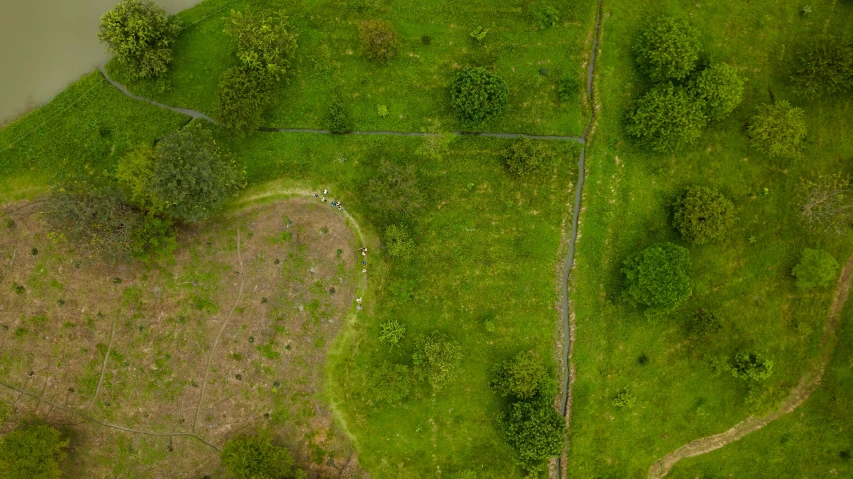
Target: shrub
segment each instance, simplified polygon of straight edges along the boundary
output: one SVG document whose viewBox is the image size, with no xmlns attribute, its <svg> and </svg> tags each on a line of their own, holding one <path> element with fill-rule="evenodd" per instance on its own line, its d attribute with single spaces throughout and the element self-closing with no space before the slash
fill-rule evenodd
<svg viewBox="0 0 853 479">
<path fill-rule="evenodd" d="M 411 378 L 408 366 L 403 364 L 396 364 L 392 365 L 386 362 L 373 371 L 371 380 L 372 386 L 370 390 L 374 401 L 379 404 L 396 405 L 403 401 L 409 396 L 411 389 Z"/>
<path fill-rule="evenodd" d="M 436 393 L 445 387 L 447 382 L 455 375 L 462 358 L 462 349 L 459 343 L 438 332 L 434 331 L 430 334 L 419 336 L 415 341 L 415 350 L 412 357 L 416 371 L 421 377 L 429 382 Z"/>
<path fill-rule="evenodd" d="M 686 193 L 674 202 L 674 227 L 688 240 L 696 244 L 703 244 L 709 241 L 721 239 L 731 227 L 734 221 L 734 204 L 717 190 L 699 186 L 695 186 L 688 189 Z"/>
<path fill-rule="evenodd" d="M 690 92 L 704 103 L 706 116 L 711 120 L 720 120 L 728 116 L 741 102 L 744 89 L 744 83 L 738 73 L 737 69 L 725 63 L 716 63 L 701 72 L 690 84 Z"/>
<path fill-rule="evenodd" d="M 546 460 L 561 454 L 566 437 L 566 420 L 550 406 L 547 401 L 517 401 L 509 406 L 508 410 L 502 415 L 499 425 L 506 440 L 516 451 L 518 455 L 518 462 L 526 469 L 533 471 L 540 471 L 546 469 Z"/>
<path fill-rule="evenodd" d="M 666 83 L 653 88 L 637 101 L 633 110 L 628 114 L 626 132 L 641 144 L 654 151 L 665 152 L 676 150 L 698 138 L 706 122 L 704 111 L 704 102 L 693 97 L 683 88 Z"/>
<path fill-rule="evenodd" d="M 805 113 L 803 109 L 791 106 L 787 101 L 779 101 L 773 104 L 760 106 L 757 114 L 752 118 L 748 129 L 754 147 L 772 157 L 793 158 L 799 156 L 803 141 L 806 135 Z"/>
<path fill-rule="evenodd" d="M 364 195 L 366 202 L 376 215 L 385 221 L 391 222 L 413 216 L 425 203 L 425 194 L 419 183 L 414 165 L 404 165 L 383 161 L 378 169 L 377 173 L 369 180 L 364 189 Z"/>
<path fill-rule="evenodd" d="M 385 245 L 387 252 L 390 257 L 402 260 L 409 260 L 414 256 L 415 250 L 415 243 L 409 233 L 407 228 L 403 225 L 396 224 L 386 227 L 385 232 Z"/>
<path fill-rule="evenodd" d="M 629 409 L 633 408 L 636 402 L 636 397 L 627 387 L 617 393 L 612 400 L 612 405 L 617 409 Z"/>
<path fill-rule="evenodd" d="M 287 449 L 272 444 L 268 433 L 263 433 L 258 436 L 249 436 L 241 435 L 228 440 L 221 453 L 221 460 L 227 471 L 238 479 L 294 479 L 300 476 L 300 471 L 294 467 L 294 460 Z"/>
<path fill-rule="evenodd" d="M 327 113 L 327 129 L 333 133 L 338 134 L 342 134 L 351 131 L 351 121 L 349 113 L 342 102 L 336 98 L 332 100 Z"/>
<path fill-rule="evenodd" d="M 701 48 L 696 31 L 683 20 L 665 16 L 660 18 L 643 31 L 636 48 L 636 54 L 637 62 L 642 70 L 654 81 L 681 80 L 689 76 L 696 66 Z"/>
<path fill-rule="evenodd" d="M 503 111 L 508 101 L 508 88 L 503 79 L 481 67 L 467 68 L 459 72 L 453 82 L 451 89 L 452 104 L 457 116 L 464 121 L 473 124 L 482 124 Z"/>
<path fill-rule="evenodd" d="M 796 287 L 801 290 L 824 289 L 831 286 L 837 280 L 840 265 L 832 255 L 825 251 L 806 248 L 802 251 L 799 263 L 792 269 L 792 275 L 796 277 Z"/>
<path fill-rule="evenodd" d="M 397 34 L 390 22 L 376 19 L 362 21 L 359 27 L 359 36 L 363 53 L 372 61 L 383 62 L 388 61 L 396 55 L 398 44 Z"/>
<path fill-rule="evenodd" d="M 554 7 L 549 5 L 541 9 L 539 13 L 539 23 L 541 28 L 545 29 L 550 28 L 557 24 L 559 20 L 559 15 L 557 9 Z"/>
<path fill-rule="evenodd" d="M 157 201 L 165 205 L 166 211 L 173 217 L 189 221 L 200 221 L 216 213 L 221 206 L 245 185 L 245 171 L 239 167 L 234 159 L 221 150 L 214 140 L 210 131 L 197 124 L 190 123 L 185 129 L 172 133 L 160 141 L 155 150 L 154 166 L 150 189 Z"/>
<path fill-rule="evenodd" d="M 481 26 L 477 26 L 476 28 L 469 33 L 469 36 L 477 42 L 479 43 L 483 41 L 487 35 L 489 30 Z"/>
<path fill-rule="evenodd" d="M 828 35 L 814 38 L 811 42 L 803 47 L 797 56 L 796 63 L 792 77 L 795 89 L 805 97 L 812 98 L 849 90 L 853 87 L 853 47 L 850 42 L 840 37 Z"/>
<path fill-rule="evenodd" d="M 264 76 L 256 73 L 258 72 L 240 66 L 227 69 L 220 77 L 218 95 L 218 121 L 242 135 L 258 130 L 262 123 L 262 118 L 264 111 L 272 102 L 273 98 L 269 91 L 271 86 Z"/>
<path fill-rule="evenodd" d="M 734 362 L 731 370 L 733 375 L 740 379 L 755 381 L 762 381 L 768 378 L 772 373 L 773 362 L 754 352 L 741 352 L 736 353 Z"/>
<path fill-rule="evenodd" d="M 155 204 L 155 199 L 151 196 L 149 187 L 153 175 L 154 153 L 153 147 L 143 146 L 129 152 L 120 158 L 116 169 L 115 176 L 130 201 L 141 208 L 149 210 L 162 211 L 163 205 Z"/>
<path fill-rule="evenodd" d="M 539 141 L 535 142 L 525 136 L 510 145 L 502 154 L 505 164 L 510 172 L 519 176 L 523 176 L 540 172 L 548 165 L 552 158 Z"/>
<path fill-rule="evenodd" d="M 237 46 L 237 56 L 244 69 L 259 77 L 258 82 L 270 85 L 283 79 L 290 68 L 297 49 L 298 35 L 291 30 L 286 23 L 286 17 L 276 13 L 266 13 L 258 15 L 232 11 L 227 21 L 225 32 L 234 39 Z"/>
<path fill-rule="evenodd" d="M 385 322 L 380 325 L 379 341 L 383 344 L 389 345 L 392 349 L 395 346 L 405 337 L 406 326 L 395 320 L 391 320 Z"/>
<path fill-rule="evenodd" d="M 646 316 L 651 318 L 659 314 L 673 309 L 692 294 L 692 283 L 689 275 L 690 269 L 690 258 L 689 253 L 686 249 L 670 243 L 659 243 L 651 246 L 626 261 L 621 271 L 625 277 L 627 295 L 632 300 L 647 307 Z"/>
<path fill-rule="evenodd" d="M 848 228 L 853 220 L 853 191 L 850 187 L 850 178 L 839 174 L 831 174 L 827 175 L 820 175 L 813 179 L 803 179 L 799 194 L 801 217 L 812 230 L 819 229 L 826 233 L 840 235 Z"/>
<path fill-rule="evenodd" d="M 690 323 L 690 329 L 693 334 L 699 337 L 704 337 L 719 331 L 722 329 L 722 325 L 717 317 L 711 312 L 700 308 L 692 315 Z"/>
<path fill-rule="evenodd" d="M 7 479 L 58 479 L 63 476 L 59 464 L 64 460 L 69 442 L 68 439 L 63 439 L 58 431 L 49 425 L 32 423 L 13 431 L 0 438 L 0 477 Z"/>
<path fill-rule="evenodd" d="M 537 393 L 540 382 L 546 377 L 546 369 L 541 359 L 532 351 L 520 353 L 513 358 L 503 361 L 494 367 L 491 374 L 490 386 L 503 396 L 512 396 L 519 399 L 530 399 Z"/>
<path fill-rule="evenodd" d="M 582 84 L 581 80 L 576 75 L 568 74 L 562 77 L 558 83 L 557 90 L 560 101 L 564 103 L 573 103 L 581 90 Z"/>
<path fill-rule="evenodd" d="M 165 73 L 172 60 L 172 45 L 179 35 L 181 28 L 177 19 L 168 15 L 165 9 L 149 0 L 123 0 L 102 16 L 98 38 L 102 43 L 106 43 L 109 51 L 117 56 L 118 60 L 129 67 L 131 75 L 136 78 L 149 78 Z"/>
</svg>

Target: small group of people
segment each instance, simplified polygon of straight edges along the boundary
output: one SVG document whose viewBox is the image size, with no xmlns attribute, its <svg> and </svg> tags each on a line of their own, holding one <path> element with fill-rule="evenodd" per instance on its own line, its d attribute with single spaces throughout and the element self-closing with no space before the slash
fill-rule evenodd
<svg viewBox="0 0 853 479">
<path fill-rule="evenodd" d="M 322 195 L 322 196 L 318 193 L 315 194 L 314 197 L 320 199 L 322 203 L 327 201 L 325 195 L 328 194 L 328 190 L 324 188 Z M 337 207 L 338 211 L 342 211 L 342 205 L 340 201 L 334 201 L 334 200 L 329 203 L 333 207 Z"/>
</svg>

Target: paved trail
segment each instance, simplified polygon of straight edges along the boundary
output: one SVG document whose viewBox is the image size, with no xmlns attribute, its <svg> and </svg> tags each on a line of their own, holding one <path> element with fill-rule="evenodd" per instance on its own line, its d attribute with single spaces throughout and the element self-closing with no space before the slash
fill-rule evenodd
<svg viewBox="0 0 853 479">
<path fill-rule="evenodd" d="M 655 462 L 648 473 L 648 479 L 659 479 L 667 475 L 675 464 L 682 459 L 708 453 L 738 440 L 751 433 L 760 429 L 775 420 L 791 412 L 802 404 L 819 385 L 826 367 L 831 359 L 836 342 L 841 313 L 848 298 L 853 281 L 853 256 L 851 256 L 842 271 L 831 307 L 828 313 L 824 333 L 820 341 L 818 355 L 814 363 L 801 379 L 799 383 L 776 410 L 762 417 L 750 417 L 723 433 L 695 440 L 674 451 Z"/>
</svg>

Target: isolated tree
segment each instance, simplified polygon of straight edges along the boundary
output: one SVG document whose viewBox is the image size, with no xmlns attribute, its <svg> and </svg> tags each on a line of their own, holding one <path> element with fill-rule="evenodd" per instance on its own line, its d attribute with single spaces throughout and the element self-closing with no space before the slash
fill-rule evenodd
<svg viewBox="0 0 853 479">
<path fill-rule="evenodd" d="M 711 241 L 721 239 L 731 227 L 734 221 L 734 204 L 717 190 L 700 186 L 693 186 L 683 195 L 674 201 L 674 214 L 673 225 L 686 239 L 698 245 Z"/>
<path fill-rule="evenodd" d="M 150 187 L 152 195 L 160 203 L 164 205 L 167 213 L 176 218 L 189 221 L 200 221 L 216 213 L 223 204 L 237 193 L 245 184 L 245 172 L 230 155 L 225 152 L 216 144 L 210 131 L 198 124 L 192 123 L 184 129 L 173 133 L 160 140 L 155 150 L 153 173 Z"/>
<path fill-rule="evenodd" d="M 772 373 L 773 362 L 767 359 L 758 353 L 749 351 L 737 352 L 731 370 L 733 375 L 740 379 L 751 381 L 765 381 Z"/>
<path fill-rule="evenodd" d="M 218 95 L 218 120 L 240 135 L 244 135 L 257 130 L 262 126 L 262 117 L 266 108 L 272 104 L 273 98 L 269 77 L 258 74 L 256 71 L 240 66 L 227 69 L 220 77 Z"/>
<path fill-rule="evenodd" d="M 503 111 L 508 101 L 508 88 L 503 79 L 481 67 L 463 69 L 457 74 L 451 86 L 451 94 L 452 104 L 457 116 L 462 120 L 471 124 L 480 124 L 489 120 Z"/>
<path fill-rule="evenodd" d="M 386 362 L 372 371 L 370 394 L 373 400 L 380 405 L 386 404 L 391 406 L 396 405 L 404 400 L 410 395 L 412 384 L 412 380 L 408 365 L 402 364 L 390 364 Z"/>
<path fill-rule="evenodd" d="M 792 275 L 796 277 L 796 285 L 798 289 L 802 290 L 825 289 L 833 285 L 837 278 L 840 265 L 832 255 L 826 251 L 806 248 L 802 251 L 799 263 L 792 269 Z"/>
<path fill-rule="evenodd" d="M 754 147 L 772 157 L 789 158 L 798 157 L 806 134 L 805 111 L 800 108 L 791 106 L 788 102 L 783 100 L 770 104 L 765 104 L 760 106 L 756 115 L 751 118 L 748 130 Z"/>
<path fill-rule="evenodd" d="M 66 455 L 65 451 L 69 443 L 69 439 L 63 439 L 59 431 L 46 424 L 27 424 L 18 429 L 11 432 L 0 438 L 0 477 L 7 479 L 58 479 L 62 477 L 60 466 Z"/>
<path fill-rule="evenodd" d="M 853 47 L 848 40 L 838 36 L 826 35 L 813 38 L 810 42 L 802 47 L 797 56 L 792 78 L 796 90 L 805 97 L 812 98 L 849 90 L 853 87 Z"/>
<path fill-rule="evenodd" d="M 397 34 L 392 24 L 388 21 L 377 19 L 362 21 L 359 26 L 359 38 L 361 42 L 361 47 L 364 54 L 368 59 L 378 62 L 385 62 L 396 56 L 397 48 L 399 43 Z"/>
<path fill-rule="evenodd" d="M 415 349 L 412 357 L 416 373 L 421 377 L 429 382 L 436 393 L 445 387 L 447 383 L 456 373 L 463 357 L 461 344 L 438 332 L 434 331 L 429 334 L 419 336 L 415 341 Z"/>
<path fill-rule="evenodd" d="M 257 436 L 251 436 L 243 435 L 232 438 L 227 441 L 221 453 L 222 463 L 230 474 L 239 479 L 294 479 L 301 477 L 299 469 L 294 466 L 294 460 L 290 452 L 285 448 L 272 444 L 271 439 L 268 433 L 264 432 Z"/>
<path fill-rule="evenodd" d="M 405 325 L 396 320 L 389 320 L 380 325 L 379 341 L 384 344 L 388 345 L 392 348 L 398 344 L 404 338 L 406 329 Z"/>
<path fill-rule="evenodd" d="M 717 317 L 714 313 L 701 308 L 692 315 L 690 322 L 690 331 L 696 336 L 701 338 L 717 332 L 722 329 L 722 325 Z"/>
<path fill-rule="evenodd" d="M 642 70 L 654 81 L 681 80 L 689 76 L 696 66 L 701 48 L 697 32 L 683 20 L 667 16 L 663 16 L 645 29 L 642 33 L 635 49 L 637 62 Z"/>
<path fill-rule="evenodd" d="M 519 353 L 519 354 L 496 365 L 491 372 L 490 386 L 503 396 L 512 396 L 518 399 L 530 399 L 537 393 L 540 383 L 546 376 L 546 371 L 544 363 L 538 355 L 531 351 Z"/>
<path fill-rule="evenodd" d="M 566 438 L 566 420 L 546 401 L 518 401 L 511 404 L 508 409 L 501 417 L 499 424 L 506 441 L 517 451 L 519 465 L 530 471 L 540 471 L 546 469 L 547 465 L 545 461 L 561 454 Z"/>
<path fill-rule="evenodd" d="M 684 88 L 665 83 L 654 87 L 636 102 L 633 110 L 629 112 L 626 132 L 644 146 L 654 151 L 661 152 L 674 151 L 697 139 L 705 125 L 704 102 L 690 95 Z"/>
<path fill-rule="evenodd" d="M 689 253 L 685 248 L 669 243 L 660 243 L 650 246 L 624 262 L 624 266 L 621 270 L 625 278 L 626 293 L 631 300 L 646 307 L 646 316 L 651 318 L 674 308 L 692 294 L 692 283 L 690 277 L 690 258 Z"/>
<path fill-rule="evenodd" d="M 849 228 L 853 219 L 853 189 L 850 184 L 850 178 L 839 174 L 824 174 L 811 179 L 802 179 L 799 195 L 799 200 L 801 211 L 801 217 L 811 230 L 819 230 L 825 233 L 840 235 Z"/>
<path fill-rule="evenodd" d="M 415 253 L 415 243 L 405 225 L 399 224 L 395 224 L 386 227 L 384 237 L 384 244 L 387 252 L 390 257 L 402 260 L 411 260 Z"/>
<path fill-rule="evenodd" d="M 157 76 L 165 72 L 172 59 L 172 47 L 180 32 L 181 28 L 177 19 L 168 15 L 165 9 L 149 0 L 123 0 L 101 17 L 100 29 L 97 39 L 107 44 L 108 50 L 129 67 L 130 74 L 136 78 L 148 78 Z"/>
<path fill-rule="evenodd" d="M 692 94 L 704 102 L 706 116 L 713 121 L 721 120 L 729 115 L 741 102 L 744 89 L 744 83 L 736 68 L 724 63 L 715 63 L 698 74 L 691 83 L 689 89 Z"/>
<path fill-rule="evenodd" d="M 515 141 L 506 149 L 502 153 L 504 163 L 511 173 L 520 176 L 532 175 L 542 171 L 552 159 L 550 152 L 539 142 L 524 137 Z"/>
</svg>

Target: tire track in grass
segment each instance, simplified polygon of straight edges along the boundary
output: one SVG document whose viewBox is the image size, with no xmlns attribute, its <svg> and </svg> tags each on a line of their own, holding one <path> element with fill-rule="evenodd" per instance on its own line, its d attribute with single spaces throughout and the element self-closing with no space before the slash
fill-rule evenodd
<svg viewBox="0 0 853 479">
<path fill-rule="evenodd" d="M 678 461 L 710 452 L 736 441 L 789 413 L 804 403 L 811 393 L 815 391 L 823 376 L 826 367 L 831 360 L 836 342 L 841 313 L 848 298 L 853 281 L 853 255 L 848 260 L 840 276 L 832 304 L 828 313 L 823 336 L 820 339 L 818 356 L 812 366 L 804 375 L 798 384 L 776 410 L 764 416 L 747 418 L 730 429 L 722 433 L 695 440 L 679 448 L 656 461 L 649 470 L 648 479 L 660 479 L 667 475 Z"/>
<path fill-rule="evenodd" d="M 90 409 L 97 397 L 102 387 L 106 367 L 113 342 L 115 329 L 116 317 L 114 316 L 111 325 L 110 334 L 107 347 L 102 365 L 98 383 L 95 391 L 90 399 L 84 408 L 84 410 Z"/>
</svg>

